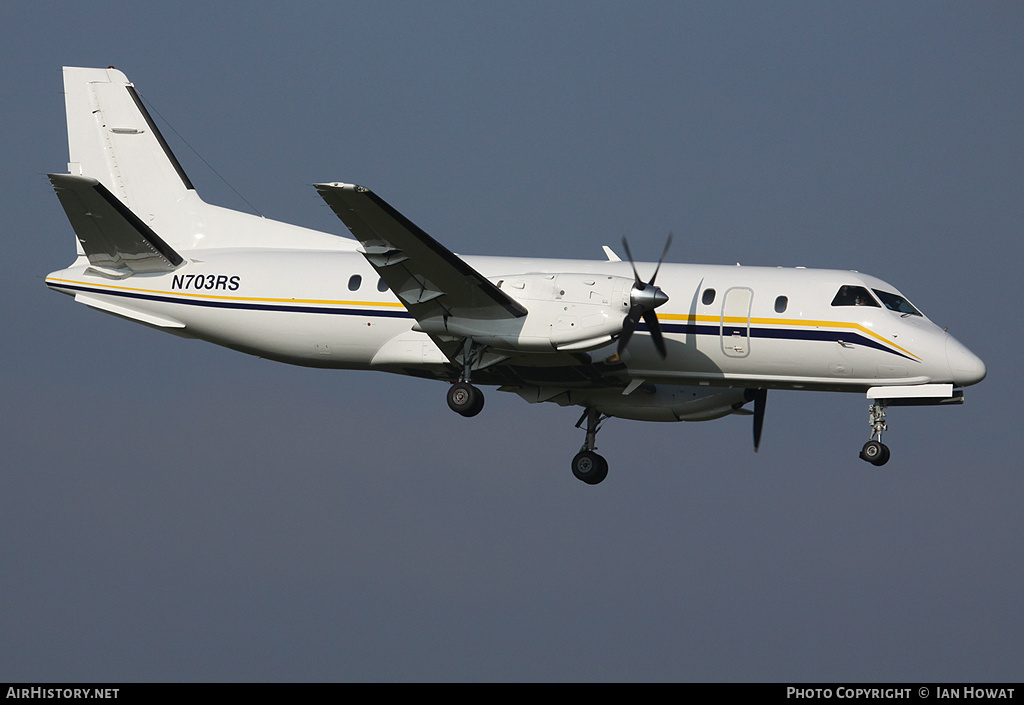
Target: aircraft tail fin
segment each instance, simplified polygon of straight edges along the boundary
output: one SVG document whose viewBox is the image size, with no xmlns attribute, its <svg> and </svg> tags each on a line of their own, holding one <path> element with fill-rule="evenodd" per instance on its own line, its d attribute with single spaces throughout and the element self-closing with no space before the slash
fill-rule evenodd
<svg viewBox="0 0 1024 705">
<path fill-rule="evenodd" d="M 216 248 L 257 247 L 356 250 L 357 242 L 203 202 L 125 74 L 115 69 L 63 67 L 69 154 L 68 172 L 71 176 L 94 179 L 113 200 L 106 203 L 119 203 L 132 217 L 120 214 L 137 232 L 141 223 L 179 251 Z M 68 199 L 94 198 L 78 183 L 59 179 L 55 184 L 62 201 L 78 235 L 78 255 L 88 254 L 81 247 L 87 241 L 99 241 L 93 236 L 83 238 L 83 232 L 93 230 L 78 206 L 69 209 Z M 124 259 L 126 272 L 141 266 L 155 266 L 130 257 Z M 78 211 L 78 223 L 71 215 Z"/>
<path fill-rule="evenodd" d="M 121 71 L 111 68 L 105 69 L 65 67 L 63 71 L 70 161 L 68 168 L 69 174 L 93 177 L 143 220 L 150 221 L 164 214 L 190 192 L 194 193 L 194 187 L 145 108 L 133 85 Z"/>
<path fill-rule="evenodd" d="M 121 278 L 137 273 L 165 272 L 173 270 L 183 263 L 184 259 L 98 180 L 85 176 L 50 174 L 49 178 L 72 226 L 82 249 L 94 270 L 105 275 Z"/>
</svg>

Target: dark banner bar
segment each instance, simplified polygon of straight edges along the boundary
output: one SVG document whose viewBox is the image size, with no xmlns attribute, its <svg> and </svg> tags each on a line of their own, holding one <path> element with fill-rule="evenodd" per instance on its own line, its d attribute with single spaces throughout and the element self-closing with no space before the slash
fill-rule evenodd
<svg viewBox="0 0 1024 705">
<path fill-rule="evenodd" d="M 674 691 L 696 695 L 754 697 L 793 701 L 879 702 L 884 701 L 912 701 L 918 703 L 932 701 L 1021 701 L 1024 690 L 1019 684 L 995 683 L 939 683 L 883 684 L 840 683 L 830 684 L 785 684 L 673 683 Z M 1 684 L 0 691 L 7 703 L 35 700 L 116 701 L 133 701 L 144 698 L 150 699 L 158 694 L 179 696 L 224 694 L 274 696 L 292 696 L 335 691 L 358 683 L 200 683 Z"/>
</svg>

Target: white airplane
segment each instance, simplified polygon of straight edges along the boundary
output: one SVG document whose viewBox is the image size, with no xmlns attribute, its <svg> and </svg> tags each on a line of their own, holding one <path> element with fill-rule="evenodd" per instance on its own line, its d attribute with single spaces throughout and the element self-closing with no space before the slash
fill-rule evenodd
<svg viewBox="0 0 1024 705">
<path fill-rule="evenodd" d="M 625 262 L 605 246 L 606 261 L 457 256 L 367 188 L 345 183 L 320 183 L 315 187 L 356 239 L 322 233 L 203 203 L 125 75 L 116 69 L 63 68 L 70 158 L 67 173 L 48 176 L 77 236 L 77 260 L 46 278 L 47 286 L 93 308 L 181 336 L 197 338 L 268 359 L 312 367 L 385 371 L 447 381 L 449 407 L 467 418 L 480 412 L 485 398 L 475 385 L 496 385 L 529 401 L 581 407 L 585 441 L 571 464 L 575 477 L 594 485 L 607 476 L 608 463 L 595 452 L 597 431 L 608 417 L 653 421 L 702 421 L 737 413 L 752 414 L 755 451 L 759 445 L 768 388 L 864 393 L 869 401 L 870 437 L 859 457 L 880 466 L 891 454 L 882 441 L 887 406 L 962 403 L 964 388 L 985 378 L 985 364 L 884 281 L 852 271 L 663 263 L 635 264 L 624 238 Z"/>
</svg>

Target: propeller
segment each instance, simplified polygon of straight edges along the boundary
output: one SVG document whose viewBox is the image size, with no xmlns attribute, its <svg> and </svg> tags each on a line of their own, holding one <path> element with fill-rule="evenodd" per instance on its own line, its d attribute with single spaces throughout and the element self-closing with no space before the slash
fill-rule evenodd
<svg viewBox="0 0 1024 705">
<path fill-rule="evenodd" d="M 767 389 L 762 388 L 758 389 L 747 389 L 745 396 L 754 402 L 753 421 L 753 429 L 754 449 L 756 453 L 759 447 L 763 425 L 767 393 Z"/>
<path fill-rule="evenodd" d="M 630 308 L 623 321 L 623 325 L 618 341 L 617 352 L 620 356 L 624 351 L 641 318 L 647 325 L 653 342 L 663 360 L 667 355 L 666 348 L 661 328 L 654 310 L 669 300 L 668 296 L 658 287 L 654 285 L 658 272 L 672 241 L 672 234 L 670 233 L 650 281 L 646 283 L 640 278 L 625 235 L 622 239 L 623 246 L 634 273 L 634 282 L 630 295 Z"/>
</svg>

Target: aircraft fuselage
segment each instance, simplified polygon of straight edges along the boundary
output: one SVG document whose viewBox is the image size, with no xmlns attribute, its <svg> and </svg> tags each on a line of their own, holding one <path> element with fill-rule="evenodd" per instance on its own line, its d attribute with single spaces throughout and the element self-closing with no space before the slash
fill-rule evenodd
<svg viewBox="0 0 1024 705">
<path fill-rule="evenodd" d="M 658 281 L 670 300 L 658 313 L 669 353 L 663 361 L 650 344 L 633 344 L 622 359 L 632 376 L 657 384 L 696 384 L 859 391 L 882 384 L 909 385 L 933 383 L 972 384 L 984 376 L 984 365 L 955 339 L 924 316 L 904 313 L 877 305 L 831 305 L 840 287 L 851 286 L 900 295 L 894 287 L 876 278 L 847 270 L 663 264 Z M 451 378 L 448 362 L 426 334 L 413 330 L 415 322 L 388 287 L 378 288 L 379 279 L 362 255 L 353 252 L 269 250 L 208 250 L 173 273 L 136 275 L 123 281 L 90 272 L 87 260 L 47 277 L 47 285 L 89 303 L 108 302 L 107 311 L 143 322 L 167 320 L 167 330 L 274 360 L 323 368 L 401 370 L 419 366 L 427 377 Z M 488 257 L 464 257 L 469 264 L 515 297 L 519 292 L 508 284 L 524 274 L 578 274 L 631 278 L 628 262 Z M 597 361 L 614 355 L 611 343 L 587 352 Z M 563 318 L 573 323 L 571 301 Z M 640 272 L 654 265 L 638 264 Z"/>
</svg>

